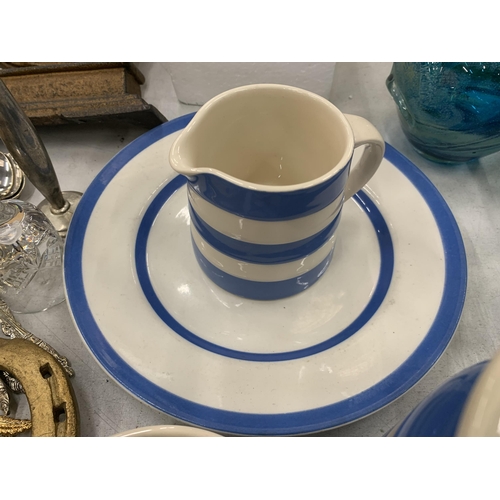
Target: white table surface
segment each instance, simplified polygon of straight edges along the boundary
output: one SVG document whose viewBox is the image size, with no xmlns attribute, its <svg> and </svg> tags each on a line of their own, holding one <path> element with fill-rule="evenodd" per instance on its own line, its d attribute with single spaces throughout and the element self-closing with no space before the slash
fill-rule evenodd
<svg viewBox="0 0 500 500">
<path fill-rule="evenodd" d="M 376 126 L 386 141 L 410 159 L 429 177 L 444 197 L 455 216 L 463 237 L 468 260 L 468 291 L 462 318 L 454 337 L 441 358 L 425 377 L 400 398 L 376 413 L 349 425 L 319 433 L 314 436 L 382 436 L 403 418 L 424 398 L 457 372 L 480 361 L 491 358 L 500 346 L 500 260 L 497 255 L 500 243 L 500 153 L 467 164 L 445 166 L 426 161 L 414 151 L 401 131 L 395 106 L 385 86 L 385 80 L 391 70 L 391 63 L 337 63 L 330 100 L 344 112 L 364 116 Z M 148 406 L 127 393 L 99 366 L 87 349 L 73 323 L 66 302 L 44 313 L 16 316 L 23 326 L 50 344 L 69 359 L 76 373 L 72 380 L 80 411 L 81 436 L 108 436 L 133 428 L 149 425 L 179 423 L 167 415 Z M 78 126 L 74 125 L 41 130 L 40 135 L 51 158 L 63 190 L 84 191 L 95 176 L 115 154 L 147 129 L 130 125 Z M 177 99 L 165 66 L 161 63 L 138 63 L 139 68 L 147 78 L 142 90 L 144 99 L 155 106 L 169 119 L 194 111 L 199 107 L 181 104 Z M 43 200 L 40 194 L 29 184 L 20 198 L 36 204 Z"/>
</svg>

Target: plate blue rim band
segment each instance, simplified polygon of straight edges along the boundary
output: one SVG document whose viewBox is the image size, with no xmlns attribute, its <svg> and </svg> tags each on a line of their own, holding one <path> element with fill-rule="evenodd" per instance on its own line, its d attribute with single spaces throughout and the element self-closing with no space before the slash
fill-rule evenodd
<svg viewBox="0 0 500 500">
<path fill-rule="evenodd" d="M 394 251 L 389 229 L 382 215 L 373 201 L 365 193 L 360 192 L 355 195 L 357 204 L 361 206 L 370 219 L 376 233 L 380 251 L 381 261 L 379 276 L 376 286 L 371 298 L 360 314 L 345 328 L 328 339 L 315 345 L 306 348 L 288 352 L 268 353 L 255 353 L 230 349 L 205 340 L 187 329 L 172 317 L 155 292 L 149 276 L 147 258 L 147 242 L 153 223 L 162 207 L 175 192 L 186 183 L 183 177 L 177 176 L 165 185 L 158 193 L 150 203 L 143 216 L 137 233 L 135 249 L 135 262 L 138 279 L 144 295 L 155 312 L 172 330 L 185 339 L 201 348 L 224 356 L 248 361 L 271 362 L 291 360 L 313 355 L 335 346 L 350 337 L 366 324 L 374 315 L 382 303 L 391 283 L 394 265 Z"/>
<path fill-rule="evenodd" d="M 192 402 L 163 390 L 136 372 L 119 357 L 109 344 L 98 327 L 91 313 L 85 294 L 82 271 L 82 252 L 86 229 L 94 207 L 109 182 L 124 165 L 145 148 L 164 137 L 185 127 L 194 114 L 189 114 L 178 118 L 157 127 L 137 139 L 117 154 L 97 176 L 87 190 L 78 206 L 69 229 L 66 243 L 65 274 L 66 290 L 71 312 L 79 331 L 96 360 L 127 390 L 152 406 L 180 420 L 223 432 L 238 434 L 285 435 L 311 433 L 343 425 L 368 415 L 388 404 L 411 388 L 437 361 L 450 341 L 459 321 L 465 298 L 467 279 L 466 254 L 458 226 L 445 200 L 425 175 L 403 155 L 386 143 L 385 157 L 408 178 L 426 201 L 434 217 L 442 238 L 445 258 L 445 285 L 439 310 L 426 337 L 410 357 L 397 369 L 376 385 L 347 400 L 320 408 L 298 412 L 282 414 L 249 414 L 216 409 Z"/>
</svg>

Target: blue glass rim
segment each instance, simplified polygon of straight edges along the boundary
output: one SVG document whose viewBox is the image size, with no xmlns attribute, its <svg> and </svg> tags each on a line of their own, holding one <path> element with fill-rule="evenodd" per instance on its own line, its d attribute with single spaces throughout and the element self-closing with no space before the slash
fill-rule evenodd
<svg viewBox="0 0 500 500">
<path fill-rule="evenodd" d="M 138 373 L 120 358 L 110 345 L 96 323 L 88 304 L 83 283 L 82 254 L 86 231 L 95 205 L 115 175 L 134 157 L 149 146 L 170 134 L 180 130 L 188 124 L 194 114 L 183 116 L 161 125 L 138 138 L 117 154 L 96 177 L 84 194 L 76 210 L 67 235 L 64 266 L 67 300 L 76 326 L 89 350 L 103 368 L 108 373 L 129 392 L 150 405 L 182 421 L 221 432 L 242 435 L 288 435 L 312 433 L 340 426 L 364 417 L 382 408 L 407 391 L 426 374 L 439 358 L 452 338 L 459 321 L 465 298 L 467 279 L 466 254 L 458 226 L 443 197 L 425 175 L 411 162 L 387 143 L 385 157 L 410 181 L 426 202 L 433 215 L 440 232 L 444 249 L 445 263 L 445 283 L 442 299 L 435 319 L 425 338 L 409 358 L 385 379 L 359 394 L 347 400 L 315 409 L 283 414 L 256 414 L 227 411 L 198 404 L 163 390 Z"/>
</svg>

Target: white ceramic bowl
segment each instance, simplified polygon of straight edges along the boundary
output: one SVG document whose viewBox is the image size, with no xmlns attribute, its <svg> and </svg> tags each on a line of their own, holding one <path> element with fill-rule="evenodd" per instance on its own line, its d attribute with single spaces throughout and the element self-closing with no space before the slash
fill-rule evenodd
<svg viewBox="0 0 500 500">
<path fill-rule="evenodd" d="M 500 353 L 497 353 L 493 359 L 488 363 L 482 372 L 474 386 L 468 398 L 457 429 L 456 435 L 460 437 L 500 437 Z"/>
<path fill-rule="evenodd" d="M 198 428 L 178 425 L 157 425 L 155 426 L 150 426 L 133 429 L 115 435 L 112 437 L 223 437 L 220 435 L 210 431 Z"/>
</svg>

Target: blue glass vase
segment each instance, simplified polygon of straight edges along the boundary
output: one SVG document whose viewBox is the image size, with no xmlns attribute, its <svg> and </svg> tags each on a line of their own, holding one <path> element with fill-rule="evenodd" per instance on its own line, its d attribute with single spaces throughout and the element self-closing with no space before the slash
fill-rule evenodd
<svg viewBox="0 0 500 500">
<path fill-rule="evenodd" d="M 419 63 L 395 62 L 385 83 L 397 106 L 403 131 L 416 150 L 424 156 L 434 161 L 457 163 L 471 160 L 500 151 L 500 63 Z"/>
</svg>

